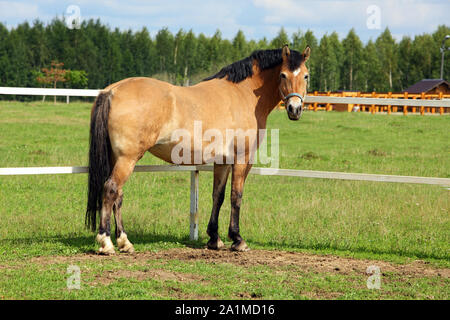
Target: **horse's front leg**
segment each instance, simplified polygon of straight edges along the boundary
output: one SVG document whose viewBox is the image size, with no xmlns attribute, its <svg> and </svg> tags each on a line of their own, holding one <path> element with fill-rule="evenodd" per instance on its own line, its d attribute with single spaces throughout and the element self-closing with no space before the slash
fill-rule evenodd
<svg viewBox="0 0 450 320">
<path fill-rule="evenodd" d="M 220 249 L 224 247 L 224 245 L 218 234 L 218 220 L 220 209 L 223 203 L 224 199 L 226 186 L 231 166 L 229 165 L 214 164 L 214 178 L 212 198 L 213 202 L 212 210 L 210 219 L 207 230 L 207 234 L 210 236 L 210 240 L 208 241 L 207 246 L 210 249 L 216 250 Z"/>
<path fill-rule="evenodd" d="M 231 215 L 230 220 L 229 231 L 228 236 L 233 242 L 231 249 L 237 251 L 247 251 L 250 249 L 240 235 L 239 230 L 239 217 L 242 198 L 243 191 L 245 180 L 251 168 L 252 164 L 234 164 L 232 167 L 232 179 L 231 202 Z"/>
</svg>

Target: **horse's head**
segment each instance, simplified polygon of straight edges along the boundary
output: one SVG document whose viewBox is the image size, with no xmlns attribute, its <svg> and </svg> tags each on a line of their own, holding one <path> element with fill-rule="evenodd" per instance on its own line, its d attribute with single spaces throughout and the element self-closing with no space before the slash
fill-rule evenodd
<svg viewBox="0 0 450 320">
<path fill-rule="evenodd" d="M 281 96 L 286 108 L 289 119 L 293 120 L 297 120 L 301 117 L 304 101 L 307 91 L 307 82 L 309 77 L 309 73 L 305 63 L 308 59 L 310 55 L 310 48 L 308 45 L 302 54 L 301 64 L 297 68 L 293 70 L 290 58 L 291 53 L 287 45 L 285 45 L 282 50 L 282 55 L 283 61 L 279 77 L 279 89 Z"/>
</svg>

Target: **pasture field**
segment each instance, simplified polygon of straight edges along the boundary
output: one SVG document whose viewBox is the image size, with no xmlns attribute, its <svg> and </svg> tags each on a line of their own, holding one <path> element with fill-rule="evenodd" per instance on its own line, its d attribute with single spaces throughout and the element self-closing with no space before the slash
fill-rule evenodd
<svg viewBox="0 0 450 320">
<path fill-rule="evenodd" d="M 0 299 L 304 299 L 450 299 L 450 192 L 440 186 L 249 175 L 245 188 L 241 213 L 241 234 L 252 250 L 247 253 L 236 253 L 226 250 L 215 252 L 204 249 L 207 240 L 206 229 L 211 208 L 212 174 L 200 172 L 199 214 L 200 218 L 199 241 L 189 241 L 189 172 L 173 173 L 134 173 L 126 185 L 123 210 L 125 228 L 137 251 L 136 255 L 97 256 L 94 234 L 84 228 L 87 175 L 0 176 Z M 306 112 L 300 122 L 289 121 L 284 111 L 274 111 L 269 118 L 269 128 L 279 128 L 280 168 L 443 177 L 450 178 L 450 116 L 419 116 L 373 115 L 362 113 Z M 45 166 L 87 166 L 90 103 L 57 104 L 6 102 L 0 104 L 0 167 Z M 226 239 L 230 209 L 228 184 L 227 197 L 221 211 L 219 232 L 227 247 L 232 244 Z M 81 273 L 81 290 L 67 290 L 67 267 L 71 265 L 79 266 Z M 381 289 L 368 289 L 366 267 L 376 265 L 381 269 Z M 148 153 L 138 164 L 164 164 Z"/>
</svg>

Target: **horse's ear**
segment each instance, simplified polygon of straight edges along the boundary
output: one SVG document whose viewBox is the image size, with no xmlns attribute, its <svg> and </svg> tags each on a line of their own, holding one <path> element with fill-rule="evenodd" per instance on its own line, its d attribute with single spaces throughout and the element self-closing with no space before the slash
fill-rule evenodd
<svg viewBox="0 0 450 320">
<path fill-rule="evenodd" d="M 305 61 L 306 62 L 309 58 L 310 56 L 311 50 L 309 46 L 309 44 L 305 49 L 303 53 L 303 54 Z"/>
<path fill-rule="evenodd" d="M 288 44 L 287 44 L 283 46 L 282 53 L 283 58 L 287 58 L 290 54 L 290 50 L 288 46 Z"/>
</svg>

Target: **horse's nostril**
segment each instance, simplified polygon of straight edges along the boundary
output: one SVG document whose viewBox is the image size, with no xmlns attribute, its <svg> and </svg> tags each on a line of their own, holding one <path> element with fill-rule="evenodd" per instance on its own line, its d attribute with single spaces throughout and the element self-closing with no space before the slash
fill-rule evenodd
<svg viewBox="0 0 450 320">
<path fill-rule="evenodd" d="M 293 106 L 289 104 L 288 107 L 288 111 L 289 113 L 293 113 L 294 111 L 293 107 L 291 107 Z"/>
</svg>

